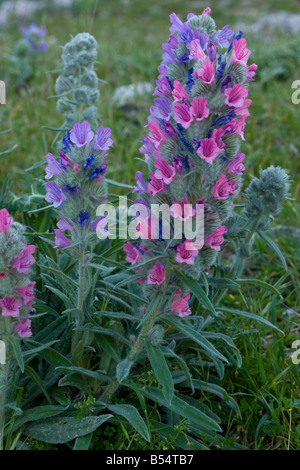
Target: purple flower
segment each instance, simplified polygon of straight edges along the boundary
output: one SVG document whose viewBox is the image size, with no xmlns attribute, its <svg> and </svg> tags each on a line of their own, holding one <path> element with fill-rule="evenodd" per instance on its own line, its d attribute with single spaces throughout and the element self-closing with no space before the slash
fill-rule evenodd
<svg viewBox="0 0 300 470">
<path fill-rule="evenodd" d="M 178 42 L 182 42 L 186 43 L 190 42 L 193 38 L 193 33 L 189 24 L 190 23 L 187 23 L 183 24 L 181 31 L 178 35 Z"/>
<path fill-rule="evenodd" d="M 172 25 L 170 28 L 170 32 L 173 34 L 177 32 L 178 33 L 180 33 L 182 29 L 183 25 L 182 21 L 179 19 L 175 13 L 172 13 L 170 16 L 170 21 Z"/>
<path fill-rule="evenodd" d="M 218 45 L 223 48 L 228 48 L 231 39 L 233 35 L 234 34 L 232 30 L 228 29 L 229 26 L 227 25 L 223 27 L 222 30 L 218 30 L 214 37 L 213 36 L 212 40 L 214 43 L 214 44 Z"/>
<path fill-rule="evenodd" d="M 65 169 L 70 166 L 72 166 L 73 162 L 71 160 L 65 153 L 61 151 L 59 154 L 59 163 L 61 167 L 61 168 Z"/>
<path fill-rule="evenodd" d="M 108 150 L 109 147 L 113 144 L 113 140 L 110 138 L 111 134 L 111 129 L 109 128 L 103 128 L 103 126 L 100 126 L 97 131 L 93 142 L 93 146 L 95 150 Z"/>
<path fill-rule="evenodd" d="M 137 171 L 136 173 L 137 187 L 134 191 L 134 192 L 139 193 L 148 193 L 148 188 L 147 184 L 144 179 L 143 174 L 141 171 Z"/>
<path fill-rule="evenodd" d="M 78 223 L 82 229 L 84 227 L 90 218 L 90 214 L 89 216 L 88 212 L 84 212 L 80 211 L 79 214 Z"/>
<path fill-rule="evenodd" d="M 46 158 L 48 165 L 45 169 L 46 174 L 45 179 L 49 179 L 53 177 L 54 176 L 59 175 L 62 171 L 62 170 L 58 163 L 50 152 L 46 156 Z"/>
<path fill-rule="evenodd" d="M 71 225 L 63 218 L 61 218 L 57 224 L 57 227 L 62 231 L 67 231 L 65 230 L 73 231 L 73 229 Z"/>
<path fill-rule="evenodd" d="M 78 123 L 75 124 L 72 129 L 70 133 L 70 140 L 79 148 L 84 146 L 91 142 L 94 136 L 94 134 L 88 122 L 83 122 L 82 124 Z"/>
<path fill-rule="evenodd" d="M 69 246 L 71 244 L 68 238 L 62 233 L 60 229 L 56 229 L 54 230 L 55 234 L 55 241 L 54 248 L 61 248 Z"/>
<path fill-rule="evenodd" d="M 58 184 L 54 182 L 49 182 L 45 185 L 47 192 L 47 193 L 45 197 L 45 201 L 52 202 L 54 207 L 56 208 L 60 206 L 66 199 L 67 201 L 67 197 Z"/>
<path fill-rule="evenodd" d="M 209 35 L 206 33 L 200 33 L 197 29 L 195 32 L 194 30 L 193 37 L 195 39 L 199 39 L 200 43 L 200 45 L 203 51 L 205 51 L 206 50 L 209 39 Z"/>
<path fill-rule="evenodd" d="M 152 115 L 160 119 L 169 119 L 171 115 L 172 111 L 172 106 L 169 100 L 165 97 L 161 97 L 154 100 L 155 105 L 152 109 Z"/>
</svg>

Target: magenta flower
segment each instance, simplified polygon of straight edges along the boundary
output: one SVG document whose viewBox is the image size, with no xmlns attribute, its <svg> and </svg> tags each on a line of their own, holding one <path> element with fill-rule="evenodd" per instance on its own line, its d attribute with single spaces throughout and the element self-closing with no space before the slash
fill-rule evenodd
<svg viewBox="0 0 300 470">
<path fill-rule="evenodd" d="M 123 245 L 123 249 L 126 254 L 126 261 L 127 261 L 133 265 L 139 261 L 141 258 L 142 260 L 142 255 L 140 251 L 134 246 L 133 246 L 131 242 L 128 242 Z"/>
<path fill-rule="evenodd" d="M 186 293 L 182 295 L 182 292 L 178 289 L 177 289 L 172 296 L 171 300 L 172 304 L 171 303 L 170 309 L 178 313 L 180 317 L 184 317 L 189 315 L 192 314 L 192 313 L 189 307 L 189 303 L 188 302 L 190 298 L 190 294 Z"/>
<path fill-rule="evenodd" d="M 47 192 L 47 193 L 45 197 L 45 201 L 52 202 L 54 207 L 56 208 L 60 206 L 63 202 L 67 200 L 67 197 L 60 187 L 56 182 L 49 182 L 45 185 Z"/>
<path fill-rule="evenodd" d="M 166 187 L 164 181 L 161 179 L 157 179 L 155 175 L 155 173 L 150 173 L 150 176 L 151 180 L 148 184 L 148 191 L 150 195 L 154 197 L 158 192 L 165 193 L 166 191 Z"/>
<path fill-rule="evenodd" d="M 154 145 L 156 149 L 160 146 L 161 143 L 165 142 L 165 141 L 167 137 L 163 131 L 153 122 L 149 122 L 148 126 L 150 133 L 149 138 L 151 142 L 153 142 Z"/>
<path fill-rule="evenodd" d="M 178 104 L 178 103 L 174 105 L 174 109 L 175 113 L 174 118 L 177 123 L 179 123 L 186 129 L 188 128 L 193 120 L 193 117 L 190 108 L 185 104 Z"/>
<path fill-rule="evenodd" d="M 254 80 L 255 72 L 256 68 L 257 70 L 257 65 L 255 64 L 253 64 L 248 67 L 247 68 L 247 79 L 248 81 L 252 81 Z"/>
<path fill-rule="evenodd" d="M 70 138 L 71 142 L 77 146 L 79 148 L 84 146 L 91 142 L 94 136 L 94 134 L 88 122 L 83 122 L 82 124 L 78 123 L 75 124 L 72 129 L 70 133 Z"/>
<path fill-rule="evenodd" d="M 239 151 L 234 159 L 230 161 L 230 162 L 227 168 L 227 173 L 230 174 L 242 174 L 245 169 L 245 166 L 241 163 L 244 161 L 245 155 L 245 154 Z"/>
<path fill-rule="evenodd" d="M 188 99 L 188 95 L 179 81 L 175 80 L 173 84 L 173 87 L 172 96 L 175 102 L 185 99 Z"/>
<path fill-rule="evenodd" d="M 215 159 L 220 154 L 221 150 L 216 143 L 214 139 L 215 138 L 207 138 L 202 140 L 201 140 L 199 148 L 197 149 L 197 153 L 199 157 L 206 161 L 207 163 L 212 164 Z"/>
<path fill-rule="evenodd" d="M 222 226 L 218 228 L 205 239 L 205 245 L 206 245 L 213 249 L 217 251 L 220 251 L 220 245 L 224 242 L 224 238 L 223 235 L 228 231 L 226 227 L 227 226 Z"/>
<path fill-rule="evenodd" d="M 93 143 L 93 148 L 96 150 L 108 150 L 111 145 L 113 144 L 113 140 L 110 138 L 111 134 L 111 129 L 109 128 L 103 128 L 103 126 L 99 127 L 96 133 Z"/>
<path fill-rule="evenodd" d="M 12 261 L 11 265 L 16 268 L 19 273 L 28 274 L 29 274 L 30 270 L 30 265 L 34 264 L 35 260 L 33 256 L 32 256 L 35 251 L 36 247 L 35 245 L 28 245 L 25 241 L 25 245 L 23 250 L 20 256 L 14 260 Z"/>
<path fill-rule="evenodd" d="M 23 318 L 21 322 L 15 326 L 15 330 L 19 335 L 22 338 L 32 337 L 31 324 L 31 320 L 27 317 L 25 318 Z"/>
<path fill-rule="evenodd" d="M 197 80 L 200 80 L 207 84 L 211 84 L 214 81 L 215 77 L 214 65 L 209 61 L 211 60 L 207 60 L 205 61 L 204 61 L 200 69 L 196 69 L 194 72 L 194 75 Z"/>
<path fill-rule="evenodd" d="M 164 181 L 165 185 L 166 183 L 167 185 L 171 183 L 176 173 L 176 172 L 175 168 L 167 163 L 163 158 L 159 157 L 154 161 L 154 165 L 156 169 L 155 173 L 154 174 L 156 179 L 160 179 Z"/>
<path fill-rule="evenodd" d="M 188 198 L 185 196 L 183 200 L 175 202 L 172 204 L 170 212 L 171 216 L 175 218 L 179 218 L 182 221 L 184 221 L 195 215 L 195 210 L 192 205 L 188 202 Z"/>
<path fill-rule="evenodd" d="M 189 240 L 185 240 L 183 244 L 177 246 L 177 253 L 175 259 L 178 263 L 184 263 L 192 265 L 193 264 L 195 259 L 198 254 L 198 251 L 194 246 L 193 242 Z M 192 249 L 189 248 L 192 247 Z"/>
<path fill-rule="evenodd" d="M 22 305 L 22 301 L 18 300 L 13 296 L 11 297 L 7 297 L 3 299 L 0 300 L 0 304 L 2 308 L 2 315 L 5 316 L 14 317 L 18 317 L 19 315 L 19 309 Z"/>
<path fill-rule="evenodd" d="M 238 108 L 243 106 L 244 104 L 244 100 L 248 95 L 248 90 L 241 85 L 240 83 L 233 85 L 233 88 L 227 88 L 224 92 L 224 93 L 226 97 L 225 102 L 228 106 L 233 107 L 231 106 L 236 107 Z"/>
<path fill-rule="evenodd" d="M 190 50 L 189 59 L 194 60 L 201 60 L 206 58 L 206 56 L 201 46 L 200 41 L 199 39 L 194 39 L 193 41 L 192 39 L 190 46 Z"/>
<path fill-rule="evenodd" d="M 213 188 L 212 193 L 214 197 L 220 200 L 224 200 L 228 198 L 230 194 L 232 194 L 236 193 L 236 191 L 235 187 L 237 183 L 234 181 L 228 181 L 226 176 L 223 174 L 218 177 L 218 178 L 217 182 Z"/>
<path fill-rule="evenodd" d="M 154 264 L 153 268 L 148 271 L 147 279 L 147 283 L 149 284 L 153 284 L 160 285 L 164 283 L 166 276 L 164 266 L 161 262 L 158 262 Z"/>
<path fill-rule="evenodd" d="M 70 246 L 71 243 L 69 239 L 64 235 L 60 229 L 56 229 L 54 230 L 55 234 L 55 239 L 54 248 L 63 248 L 69 246 Z"/>
<path fill-rule="evenodd" d="M 54 176 L 58 175 L 63 171 L 62 169 L 51 153 L 46 154 L 46 158 L 48 165 L 45 169 L 46 174 L 45 179 L 49 179 L 53 177 Z"/>
<path fill-rule="evenodd" d="M 12 224 L 13 222 L 13 218 L 11 217 L 9 217 L 9 215 L 8 211 L 4 208 L 0 210 L 0 233 L 7 233 L 7 232 Z"/>
<path fill-rule="evenodd" d="M 59 156 L 59 162 L 61 166 L 65 169 L 71 166 L 72 166 L 73 163 L 71 159 L 62 151 L 60 151 Z"/>
<path fill-rule="evenodd" d="M 163 76 L 162 78 L 156 81 L 157 86 L 155 90 L 155 94 L 158 96 L 167 96 L 171 94 L 172 90 L 172 89 L 167 79 Z"/>
<path fill-rule="evenodd" d="M 252 102 L 253 101 L 249 99 L 245 99 L 243 104 L 242 106 L 235 109 L 235 114 L 239 116 L 244 116 L 248 117 L 250 114 L 248 109 Z"/>
<path fill-rule="evenodd" d="M 26 286 L 22 286 L 17 289 L 17 292 L 23 297 L 24 301 L 24 305 L 28 306 L 29 304 L 31 307 L 31 301 L 36 297 L 33 292 L 36 282 L 31 282 Z"/>
<path fill-rule="evenodd" d="M 209 108 L 206 107 L 207 103 L 207 99 L 201 97 L 199 98 L 194 98 L 194 99 L 191 103 L 191 113 L 195 118 L 198 122 L 208 117 L 210 112 Z"/>
<path fill-rule="evenodd" d="M 248 59 L 251 53 L 251 51 L 246 48 L 247 44 L 246 40 L 243 38 L 239 39 L 241 40 L 236 40 L 236 38 L 233 42 L 233 50 L 231 59 L 233 63 L 240 63 L 240 64 L 245 66 L 246 67 Z"/>
</svg>

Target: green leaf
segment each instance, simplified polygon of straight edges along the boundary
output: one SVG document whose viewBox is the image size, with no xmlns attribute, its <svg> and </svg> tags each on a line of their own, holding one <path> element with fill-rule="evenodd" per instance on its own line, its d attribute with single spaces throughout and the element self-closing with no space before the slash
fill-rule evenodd
<svg viewBox="0 0 300 470">
<path fill-rule="evenodd" d="M 87 435 L 94 431 L 106 421 L 114 415 L 107 414 L 98 417 L 96 416 L 84 417 L 76 420 L 74 417 L 61 417 L 42 420 L 25 426 L 24 434 L 39 441 L 55 444 L 63 444 L 79 437 Z"/>
<path fill-rule="evenodd" d="M 215 309 L 211 302 L 202 288 L 197 281 L 178 270 L 176 269 L 175 268 L 175 272 L 179 279 L 183 281 L 196 297 L 199 301 L 202 306 L 213 313 L 215 313 Z"/>
<path fill-rule="evenodd" d="M 273 240 L 268 237 L 264 232 L 258 231 L 257 232 L 262 239 L 268 244 L 271 249 L 272 250 L 276 253 L 282 264 L 285 270 L 286 272 L 287 270 L 287 265 L 284 256 L 278 247 L 273 241 Z"/>
<path fill-rule="evenodd" d="M 174 394 L 174 385 L 171 373 L 165 359 L 164 355 L 159 347 L 152 345 L 148 340 L 146 343 L 146 348 L 147 354 L 154 372 L 158 381 L 162 386 L 163 394 L 166 400 L 171 404 Z"/>
<path fill-rule="evenodd" d="M 13 426 L 13 431 L 15 431 L 26 423 L 36 421 L 43 419 L 50 418 L 62 413 L 67 410 L 68 407 L 64 407 L 60 405 L 46 405 L 42 406 L 38 406 L 32 409 L 27 410 L 23 412 L 22 416 L 18 417 L 15 422 Z"/>
<path fill-rule="evenodd" d="M 251 279 L 245 278 L 247 279 L 237 279 L 237 282 L 242 285 L 245 284 L 252 284 L 265 289 L 269 290 L 280 297 L 281 299 L 282 297 L 280 293 L 275 287 L 268 283 L 262 280 L 256 279 Z"/>
<path fill-rule="evenodd" d="M 216 349 L 203 335 L 196 331 L 188 325 L 186 321 L 182 320 L 178 321 L 174 319 L 170 319 L 169 316 L 161 319 L 167 324 L 178 330 L 201 346 L 204 349 L 212 355 L 222 360 L 226 363 L 228 363 L 227 358 Z"/>
<path fill-rule="evenodd" d="M 143 318 L 137 327 L 138 328 L 140 328 L 148 319 L 152 314 L 153 312 L 157 310 L 162 300 L 163 296 L 163 295 L 161 292 L 154 296 L 152 300 L 148 306 L 147 310 L 145 313 Z"/>
<path fill-rule="evenodd" d="M 229 308 L 223 307 L 218 307 L 220 310 L 226 312 L 231 313 L 234 315 L 236 315 L 248 318 L 257 321 L 266 325 L 274 329 L 283 334 L 285 333 L 270 322 L 264 318 L 258 315 L 247 312 Z"/>
<path fill-rule="evenodd" d="M 73 366 L 67 367 L 65 367 L 61 366 L 63 367 L 57 367 L 57 369 L 63 371 L 61 372 L 70 373 L 78 373 L 89 377 L 94 379 L 98 381 L 105 382 L 109 381 L 109 378 L 103 374 L 80 367 Z"/>
<path fill-rule="evenodd" d="M 73 450 L 89 450 L 89 446 L 90 447 L 93 435 L 93 433 L 91 433 L 77 438 L 74 445 Z"/>
<path fill-rule="evenodd" d="M 45 396 L 49 403 L 51 404 L 51 400 L 46 389 L 43 384 L 39 376 L 35 371 L 34 369 L 27 365 L 26 367 L 25 365 L 24 371 L 31 379 L 32 381 L 36 383 L 36 385 L 40 388 L 42 392 Z"/>
<path fill-rule="evenodd" d="M 20 368 L 22 373 L 24 373 L 24 363 L 21 349 L 20 344 L 19 342 L 15 340 L 16 339 L 11 336 L 8 336 L 8 339 L 12 346 L 14 351 L 15 357 Z"/>
<path fill-rule="evenodd" d="M 132 367 L 134 362 L 130 360 L 127 358 L 126 358 L 123 360 L 117 365 L 116 370 L 116 376 L 119 383 L 120 383 L 125 380 L 128 376 Z"/>
<path fill-rule="evenodd" d="M 126 419 L 143 438 L 148 442 L 150 442 L 150 438 L 148 430 L 146 425 L 144 421 L 138 411 L 134 406 L 125 404 L 118 405 L 106 405 L 109 410 L 114 413 L 121 416 Z"/>
<path fill-rule="evenodd" d="M 152 430 L 156 434 L 161 437 L 164 441 L 168 442 L 172 442 L 172 444 L 178 448 L 185 450 L 209 450 L 209 448 L 200 443 L 190 436 L 187 435 L 183 432 L 179 432 L 173 427 L 160 422 L 154 420 L 150 420 Z"/>
<path fill-rule="evenodd" d="M 174 396 L 171 405 L 166 401 L 161 390 L 150 387 L 145 388 L 144 395 L 155 402 L 159 403 L 168 408 L 175 413 L 176 413 L 192 422 L 196 424 L 203 429 L 210 431 L 222 431 L 222 430 L 216 421 L 204 414 L 203 412 L 192 406 L 176 396 Z"/>
</svg>

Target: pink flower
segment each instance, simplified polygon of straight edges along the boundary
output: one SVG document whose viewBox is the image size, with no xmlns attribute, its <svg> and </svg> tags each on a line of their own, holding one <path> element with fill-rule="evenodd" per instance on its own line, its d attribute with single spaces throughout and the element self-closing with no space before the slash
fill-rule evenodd
<svg viewBox="0 0 300 470">
<path fill-rule="evenodd" d="M 224 148 L 225 148 L 225 144 L 223 143 L 222 138 L 223 137 L 225 133 L 223 128 L 217 128 L 219 129 L 214 129 L 212 138 L 214 139 L 217 145 L 221 150 Z"/>
<path fill-rule="evenodd" d="M 220 245 L 224 242 L 224 238 L 223 235 L 228 231 L 226 227 L 227 226 L 221 226 L 218 228 L 205 239 L 205 244 L 211 248 L 217 251 L 220 251 Z"/>
<path fill-rule="evenodd" d="M 160 144 L 166 141 L 167 137 L 164 133 L 154 122 L 150 122 L 148 125 L 149 130 L 150 132 L 149 139 L 154 145 L 156 149 L 160 146 Z"/>
<path fill-rule="evenodd" d="M 165 184 L 170 184 L 172 181 L 176 173 L 175 168 L 167 163 L 163 158 L 159 157 L 154 161 L 154 165 L 156 169 L 155 174 L 154 172 L 155 178 L 163 180 Z"/>
<path fill-rule="evenodd" d="M 182 201 L 178 201 L 172 204 L 170 213 L 172 217 L 177 218 L 178 218 L 182 221 L 184 221 L 191 217 L 195 215 L 195 210 L 192 205 L 188 201 L 186 195 Z"/>
<path fill-rule="evenodd" d="M 37 282 L 32 282 L 25 286 L 19 287 L 17 290 L 18 293 L 23 297 L 24 301 L 24 305 L 31 305 L 31 301 L 36 297 L 34 294 L 33 289 L 34 291 L 34 286 L 36 283 Z"/>
<path fill-rule="evenodd" d="M 180 317 L 184 317 L 189 315 L 192 313 L 189 307 L 189 306 L 188 302 L 190 298 L 190 294 L 186 293 L 182 295 L 182 292 L 178 289 L 177 289 L 172 296 L 171 300 L 172 302 L 172 306 L 171 304 L 170 309 L 178 313 Z"/>
<path fill-rule="evenodd" d="M 19 273 L 28 274 L 30 271 L 30 265 L 34 264 L 35 260 L 33 256 L 32 256 L 35 251 L 36 247 L 35 245 L 28 245 L 25 241 L 25 245 L 23 250 L 20 256 L 14 260 L 12 261 L 11 265 L 15 267 Z"/>
<path fill-rule="evenodd" d="M 180 160 L 177 156 L 174 156 L 173 159 L 173 165 L 176 171 L 176 173 L 181 174 L 182 174 L 183 168 L 183 166 Z"/>
<path fill-rule="evenodd" d="M 142 255 L 138 249 L 134 246 L 133 246 L 131 242 L 126 242 L 123 246 L 123 250 L 126 254 L 126 261 L 132 264 L 133 265 L 139 261 L 141 258 L 142 260 Z"/>
<path fill-rule="evenodd" d="M 94 221 L 91 226 L 92 230 L 95 230 L 99 238 L 104 239 L 110 236 L 110 233 L 107 228 L 108 222 L 109 220 L 107 216 L 102 216 L 102 217 Z"/>
<path fill-rule="evenodd" d="M 197 80 L 200 80 L 207 84 L 211 84 L 214 81 L 215 77 L 214 64 L 212 64 L 209 60 L 205 60 L 207 61 L 204 61 L 200 69 L 196 69 L 194 72 L 194 75 Z"/>
<path fill-rule="evenodd" d="M 257 70 L 257 65 L 255 64 L 253 64 L 248 67 L 247 68 L 247 79 L 248 81 L 252 81 L 254 80 L 255 72 L 256 68 Z"/>
<path fill-rule="evenodd" d="M 252 102 L 253 101 L 249 99 L 245 99 L 244 102 L 244 104 L 240 107 L 235 109 L 235 114 L 239 116 L 244 116 L 248 117 L 250 114 L 248 110 L 248 109 Z"/>
<path fill-rule="evenodd" d="M 190 108 L 185 104 L 176 104 L 175 103 L 174 108 L 175 113 L 174 118 L 177 123 L 179 123 L 186 129 L 188 128 L 193 120 L 193 116 L 192 116 Z"/>
<path fill-rule="evenodd" d="M 177 248 L 177 253 L 175 259 L 178 263 L 194 264 L 194 260 L 198 254 L 198 250 L 194 247 L 194 243 L 189 240 L 185 240 L 183 244 L 179 245 Z M 189 248 L 192 247 L 192 249 Z"/>
<path fill-rule="evenodd" d="M 209 113 L 209 108 L 206 107 L 207 103 L 207 99 L 201 97 L 199 98 L 194 98 L 194 99 L 191 103 L 191 111 L 192 115 L 196 118 L 197 121 L 200 121 L 208 117 Z"/>
<path fill-rule="evenodd" d="M 13 295 L 12 297 L 8 297 L 0 300 L 0 304 L 2 308 L 2 315 L 4 316 L 17 317 L 19 316 L 19 309 L 22 305 L 21 301 L 16 299 Z"/>
<path fill-rule="evenodd" d="M 73 169 L 77 174 L 80 168 L 80 165 L 78 164 L 74 164 L 73 167 Z"/>
<path fill-rule="evenodd" d="M 60 229 L 56 229 L 54 230 L 55 234 L 55 239 L 54 248 L 63 248 L 69 246 L 70 246 L 71 243 L 69 239 L 64 235 Z"/>
<path fill-rule="evenodd" d="M 228 106 L 232 107 L 233 106 L 238 108 L 243 106 L 244 104 L 244 100 L 248 95 L 248 91 L 245 87 L 244 89 L 240 83 L 239 84 L 235 84 L 232 88 L 227 88 L 224 92 L 224 93 L 226 97 L 225 102 Z"/>
<path fill-rule="evenodd" d="M 220 154 L 221 150 L 217 145 L 214 139 L 215 138 L 206 138 L 201 141 L 199 147 L 197 151 L 198 156 L 206 161 L 207 163 L 212 164 L 215 159 Z"/>
<path fill-rule="evenodd" d="M 31 327 L 31 320 L 27 317 L 23 319 L 22 320 L 20 323 L 15 326 L 15 330 L 19 335 L 22 338 L 26 338 L 32 336 Z"/>
<path fill-rule="evenodd" d="M 231 60 L 235 63 L 239 63 L 245 66 L 247 65 L 247 62 L 249 57 L 251 53 L 251 51 L 246 48 L 247 44 L 246 40 L 243 38 L 239 39 L 241 40 L 236 40 L 236 38 L 233 42 L 233 50 Z"/>
<path fill-rule="evenodd" d="M 164 283 L 166 277 L 165 272 L 164 265 L 160 262 L 158 262 L 154 264 L 153 268 L 148 271 L 147 280 L 147 284 L 153 284 L 160 285 Z"/>
<path fill-rule="evenodd" d="M 206 56 L 204 52 L 201 47 L 200 41 L 199 39 L 195 39 L 191 41 L 190 48 L 190 52 L 189 59 L 192 60 L 201 60 L 206 58 Z"/>
<path fill-rule="evenodd" d="M 188 99 L 188 95 L 179 81 L 175 80 L 173 84 L 174 88 L 173 89 L 172 94 L 174 101 L 174 102 L 179 101 L 183 99 Z"/>
<path fill-rule="evenodd" d="M 1 210 L 0 211 L 0 233 L 7 233 L 8 229 L 9 229 L 13 222 L 13 218 L 11 217 L 9 217 L 9 215 L 8 211 L 4 208 Z"/>
<path fill-rule="evenodd" d="M 245 166 L 241 163 L 244 161 L 245 155 L 245 154 L 239 151 L 234 159 L 230 161 L 229 165 L 228 163 L 227 172 L 229 174 L 243 174 L 241 173 L 245 170 Z"/>
<path fill-rule="evenodd" d="M 53 177 L 54 176 L 58 175 L 63 171 L 56 160 L 51 153 L 49 153 L 46 155 L 46 159 L 48 164 L 46 168 L 45 169 L 46 174 L 45 179 L 49 179 Z"/>
<path fill-rule="evenodd" d="M 211 8 L 208 7 L 203 11 L 202 16 L 209 16 L 211 12 Z"/>
<path fill-rule="evenodd" d="M 151 196 L 155 197 L 157 193 L 162 192 L 160 193 L 165 193 L 166 191 L 166 187 L 164 181 L 161 179 L 157 179 L 155 175 L 155 173 L 150 173 L 150 176 L 151 180 L 148 184 L 148 191 Z"/>
<path fill-rule="evenodd" d="M 64 152 L 60 151 L 59 156 L 60 157 L 59 160 L 60 165 L 61 165 L 65 168 L 72 166 L 72 161 Z"/>
<path fill-rule="evenodd" d="M 220 200 L 224 200 L 228 198 L 230 194 L 232 194 L 236 193 L 236 191 L 235 187 L 237 183 L 234 181 L 228 181 L 226 176 L 223 174 L 221 174 L 218 179 L 217 182 L 213 188 L 212 192 L 214 197 Z"/>
<path fill-rule="evenodd" d="M 70 139 L 73 144 L 80 148 L 86 145 L 93 140 L 94 134 L 88 122 L 83 122 L 82 124 L 78 123 L 74 124 L 74 125 L 70 133 Z"/>
</svg>

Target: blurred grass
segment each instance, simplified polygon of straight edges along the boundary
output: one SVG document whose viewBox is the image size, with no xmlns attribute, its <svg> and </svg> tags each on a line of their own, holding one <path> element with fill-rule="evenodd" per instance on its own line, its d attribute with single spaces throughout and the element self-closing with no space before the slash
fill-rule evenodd
<svg viewBox="0 0 300 470">
<path fill-rule="evenodd" d="M 135 172 L 142 167 L 138 150 L 153 97 L 144 95 L 132 109 L 119 110 L 112 106 L 111 99 L 114 91 L 118 86 L 147 81 L 154 85 L 161 56 L 161 44 L 169 38 L 169 14 L 174 10 L 183 20 L 188 12 L 201 13 L 208 3 L 219 28 L 226 24 L 238 29 L 239 23 L 253 23 L 266 14 L 283 9 L 292 13 L 298 13 L 298 0 L 271 0 L 267 2 L 244 0 L 238 2 L 230 0 L 201 1 L 155 0 L 151 2 L 138 0 L 83 1 L 78 0 L 72 10 L 44 11 L 29 19 L 46 27 L 49 43 L 49 51 L 39 58 L 35 74 L 26 87 L 15 91 L 12 82 L 7 85 L 7 106 L 1 106 L 1 131 L 12 127 L 12 132 L 0 138 L 0 151 L 17 143 L 17 150 L 1 158 L 0 181 L 9 173 L 14 181 L 14 191 L 21 191 L 21 175 L 24 169 L 42 160 L 51 147 L 55 133 L 40 128 L 44 126 L 59 127 L 62 120 L 56 109 L 56 101 L 47 99 L 53 94 L 56 75 L 46 72 L 60 68 L 61 46 L 79 32 L 88 31 L 96 37 L 99 46 L 98 76 L 107 82 L 101 85 L 101 99 L 99 107 L 104 126 L 111 127 L 114 145 L 109 158 L 108 177 L 129 184 L 133 183 Z M 299 392 L 299 379 L 294 367 L 284 354 L 285 348 L 289 349 L 299 333 L 299 316 L 283 314 L 288 310 L 297 311 L 299 299 L 299 236 L 292 230 L 286 234 L 280 226 L 299 227 L 300 211 L 299 199 L 300 187 L 300 124 L 299 115 L 300 107 L 291 103 L 292 82 L 300 78 L 299 62 L 300 48 L 300 35 L 290 39 L 288 32 L 265 32 L 260 34 L 244 34 L 252 53 L 250 61 L 259 65 L 257 77 L 251 89 L 251 115 L 247 122 L 246 140 L 241 149 L 246 155 L 247 168 L 246 185 L 252 175 L 257 175 L 259 168 L 271 165 L 280 165 L 288 170 L 293 180 L 291 194 L 298 202 L 288 201 L 280 218 L 276 221 L 279 245 L 287 259 L 289 272 L 284 281 L 283 302 L 279 302 L 268 315 L 276 316 L 287 335 L 284 340 L 276 336 L 270 349 L 263 348 L 259 335 L 249 335 L 238 340 L 244 359 L 243 368 L 226 374 L 224 386 L 239 400 L 241 415 L 231 423 L 228 416 L 228 433 L 241 434 L 240 441 L 252 448 L 287 448 L 289 438 L 293 449 L 299 445 L 299 427 L 296 417 L 300 405 L 291 404 Z M 260 243 L 261 254 L 256 256 L 245 273 L 272 282 L 277 282 L 284 274 L 275 255 Z M 1 55 L 10 54 L 20 35 L 21 22 L 12 18 L 0 34 Z M 246 293 L 250 309 L 259 313 L 264 305 L 263 292 L 254 288 Z M 243 308 L 243 299 L 233 296 L 226 299 L 237 308 Z M 8 64 L 4 58 L 0 65 L 0 78 L 5 78 Z M 258 333 L 263 336 L 265 331 L 261 328 Z"/>
</svg>

